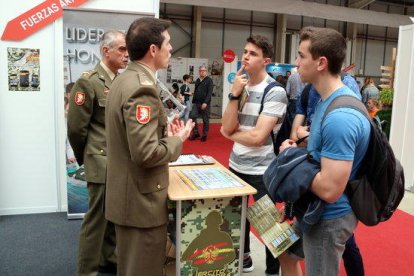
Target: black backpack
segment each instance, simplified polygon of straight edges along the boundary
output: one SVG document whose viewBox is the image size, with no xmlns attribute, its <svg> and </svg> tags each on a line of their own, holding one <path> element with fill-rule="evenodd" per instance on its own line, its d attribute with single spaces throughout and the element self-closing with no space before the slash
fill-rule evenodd
<svg viewBox="0 0 414 276">
<path fill-rule="evenodd" d="M 279 152 L 279 148 L 282 143 L 287 139 L 289 139 L 293 121 L 290 118 L 293 116 L 290 116 L 288 107 L 284 118 L 281 126 L 276 136 L 276 138 L 272 130 L 270 134 L 272 139 L 273 144 L 274 152 L 277 155 Z M 264 100 L 268 92 L 273 88 L 277 86 L 279 86 L 283 88 L 283 85 L 276 81 L 268 84 L 264 91 L 263 96 L 261 100 L 261 105 L 259 111 L 259 116 L 262 111 L 264 106 Z"/>
<path fill-rule="evenodd" d="M 346 193 L 349 197 L 352 208 L 357 218 L 363 223 L 368 226 L 374 226 L 381 222 L 389 219 L 397 208 L 404 195 L 404 173 L 403 168 L 400 163 L 395 157 L 392 149 L 385 135 L 370 118 L 365 106 L 361 101 L 354 97 L 344 95 L 336 98 L 330 103 L 325 112 L 323 117 L 322 122 L 329 112 L 337 108 L 346 107 L 352 108 L 364 114 L 370 122 L 371 128 L 370 138 L 368 148 L 355 179 L 348 182 L 346 189 Z"/>
</svg>

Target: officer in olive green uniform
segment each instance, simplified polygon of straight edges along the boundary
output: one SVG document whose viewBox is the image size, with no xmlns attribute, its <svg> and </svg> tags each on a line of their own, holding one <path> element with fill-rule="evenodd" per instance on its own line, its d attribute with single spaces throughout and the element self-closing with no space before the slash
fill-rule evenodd
<svg viewBox="0 0 414 276">
<path fill-rule="evenodd" d="M 82 222 L 79 245 L 77 275 L 97 275 L 98 270 L 104 272 L 116 271 L 115 238 L 115 232 L 113 224 L 107 222 L 104 216 L 104 202 L 106 175 L 106 148 L 105 125 L 105 111 L 106 99 L 112 83 L 119 69 L 124 68 L 128 62 L 128 55 L 126 49 L 124 34 L 116 31 L 104 33 L 101 44 L 102 61 L 92 70 L 84 72 L 75 84 L 71 91 L 68 114 L 68 137 L 79 165 L 84 164 L 89 196 L 89 208 Z"/>
<path fill-rule="evenodd" d="M 167 67 L 169 62 L 171 47 L 167 30 L 170 25 L 169 21 L 152 18 L 143 18 L 135 21 L 131 24 L 126 37 L 127 45 L 131 61 L 126 71 L 121 74 L 114 82 L 107 100 L 106 113 L 106 126 L 108 151 L 106 203 L 105 213 L 107 219 L 115 223 L 118 259 L 118 275 L 143 276 L 162 276 L 165 254 L 167 231 L 167 195 L 169 175 L 168 163 L 177 159 L 181 152 L 183 141 L 188 138 L 193 125 L 191 121 L 185 125 L 179 125 L 177 119 L 167 126 L 167 117 L 157 89 L 155 75 L 156 70 Z M 154 41 L 163 41 L 159 47 Z"/>
</svg>

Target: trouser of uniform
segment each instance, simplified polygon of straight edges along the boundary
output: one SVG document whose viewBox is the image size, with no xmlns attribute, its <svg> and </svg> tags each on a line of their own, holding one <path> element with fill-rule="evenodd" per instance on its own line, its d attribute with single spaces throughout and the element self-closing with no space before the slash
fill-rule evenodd
<svg viewBox="0 0 414 276">
<path fill-rule="evenodd" d="M 249 175 L 240 173 L 230 168 L 230 171 L 252 186 L 257 190 L 257 194 L 252 195 L 256 202 L 258 200 L 267 194 L 268 196 L 268 192 L 264 184 L 263 175 Z M 271 274 L 278 274 L 280 266 L 279 260 L 276 258 L 274 258 L 270 250 L 265 246 L 266 260 L 266 273 Z M 246 255 L 250 254 L 250 222 L 246 219 L 245 235 L 244 242 L 244 254 Z"/>
<path fill-rule="evenodd" d="M 116 242 L 114 225 L 106 220 L 104 214 L 104 202 L 105 186 L 104 184 L 88 182 L 89 208 L 84 217 L 81 227 L 78 254 L 78 260 L 77 275 L 97 275 L 98 271 L 99 265 L 105 266 L 109 263 L 116 263 L 117 259 L 115 253 L 115 242 Z"/>
<path fill-rule="evenodd" d="M 167 224 L 151 228 L 140 228 L 124 226 L 115 224 L 118 259 L 118 276 L 134 276 L 141 275 L 162 276 L 166 256 Z"/>
<path fill-rule="evenodd" d="M 198 127 L 197 118 L 201 115 L 203 122 L 203 131 L 202 136 L 206 136 L 208 135 L 209 127 L 210 106 L 208 105 L 206 109 L 202 110 L 201 107 L 202 104 L 197 103 L 193 103 L 192 109 L 191 110 L 190 117 L 193 121 L 195 124 L 193 131 L 194 131 L 194 135 L 195 135 L 199 134 Z"/>
</svg>

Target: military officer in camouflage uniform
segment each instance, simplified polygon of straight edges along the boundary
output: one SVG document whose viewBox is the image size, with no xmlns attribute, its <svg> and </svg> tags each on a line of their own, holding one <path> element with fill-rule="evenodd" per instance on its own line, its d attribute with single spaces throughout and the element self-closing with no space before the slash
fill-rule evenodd
<svg viewBox="0 0 414 276">
<path fill-rule="evenodd" d="M 120 69 L 126 67 L 128 63 L 128 54 L 125 42 L 125 36 L 122 32 L 110 31 L 103 34 L 100 46 L 102 61 L 92 70 L 84 72 L 71 90 L 68 114 L 68 137 L 79 165 L 84 164 L 89 197 L 89 208 L 84 218 L 81 228 L 79 245 L 77 275 L 97 275 L 98 270 L 102 272 L 116 271 L 115 240 L 115 233 L 113 224 L 107 222 L 104 216 L 104 200 L 106 176 L 106 148 L 105 125 L 105 113 L 106 99 L 109 93 L 112 82 Z"/>
<path fill-rule="evenodd" d="M 158 69 L 167 68 L 171 54 L 170 36 L 167 30 L 171 22 L 154 18 L 141 18 L 132 23 L 126 35 L 127 46 L 131 61 L 127 69 L 114 82 L 107 101 L 106 116 L 108 154 L 107 173 L 107 185 L 105 209 L 106 218 L 115 224 L 118 259 L 118 275 L 143 276 L 162 276 L 167 236 L 167 195 L 169 176 L 168 163 L 177 159 L 181 152 L 183 143 L 188 137 L 194 124 L 189 120 L 186 125 L 177 118 L 168 125 L 166 114 L 157 89 L 155 74 Z"/>
</svg>

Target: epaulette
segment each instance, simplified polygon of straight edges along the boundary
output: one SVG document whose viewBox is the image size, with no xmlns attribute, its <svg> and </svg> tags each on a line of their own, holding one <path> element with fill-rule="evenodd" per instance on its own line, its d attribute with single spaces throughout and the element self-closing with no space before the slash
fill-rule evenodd
<svg viewBox="0 0 414 276">
<path fill-rule="evenodd" d="M 88 78 L 88 79 L 94 75 L 95 74 L 97 74 L 97 70 L 93 69 L 92 70 L 84 71 L 81 76 L 81 77 Z"/>
<path fill-rule="evenodd" d="M 141 84 L 144 85 L 153 85 L 155 84 L 152 79 L 147 76 L 147 74 L 143 73 L 140 72 L 139 75 L 139 79 Z"/>
</svg>

